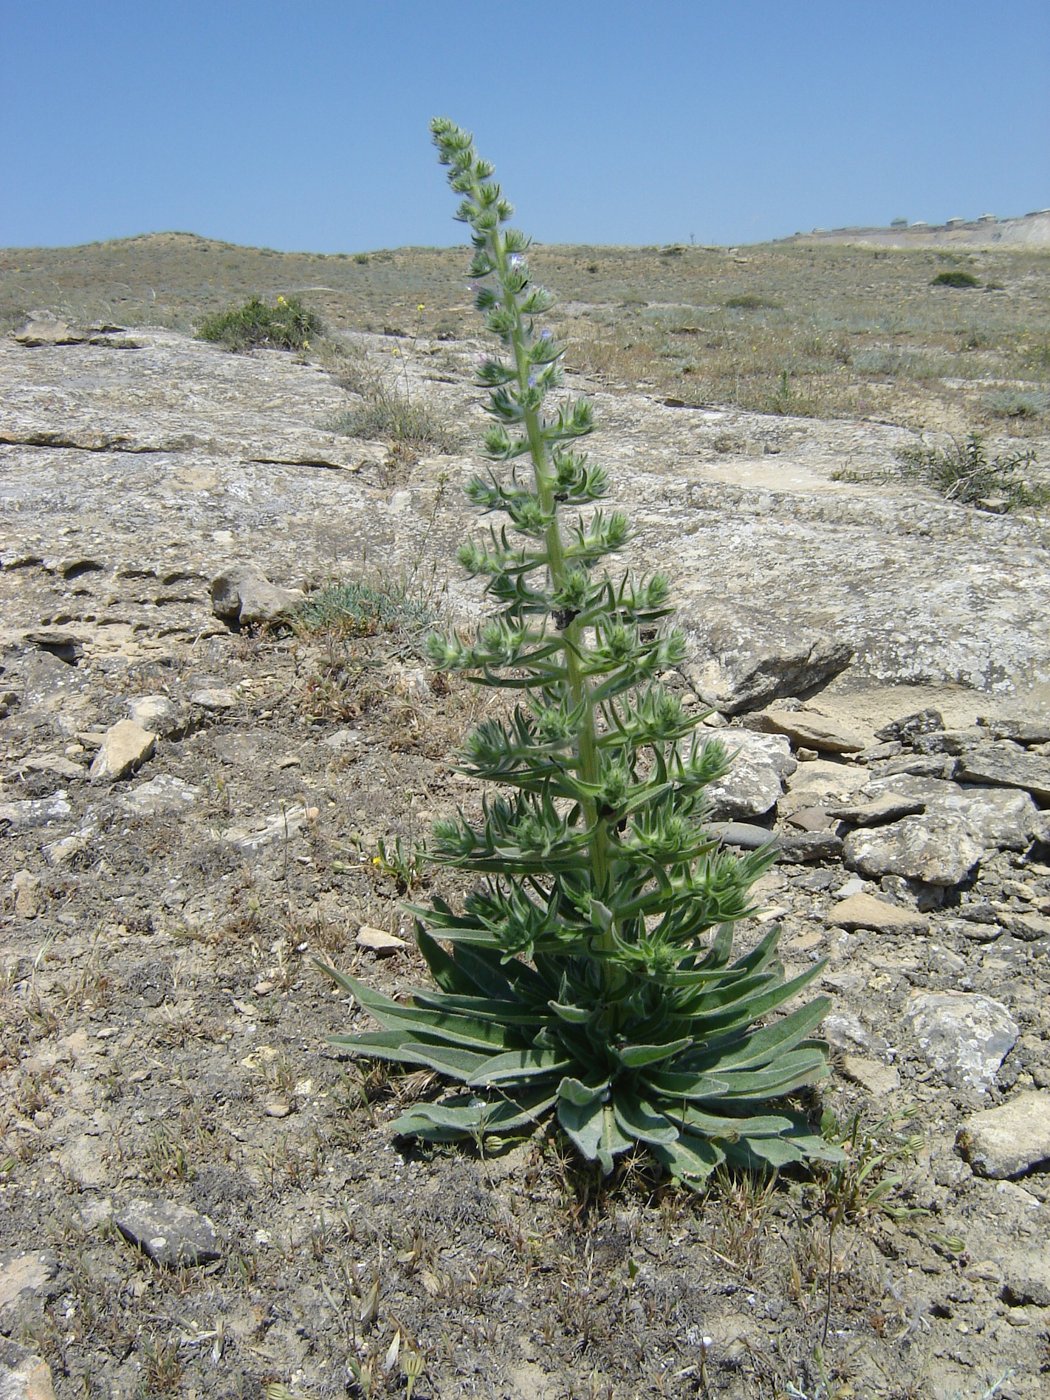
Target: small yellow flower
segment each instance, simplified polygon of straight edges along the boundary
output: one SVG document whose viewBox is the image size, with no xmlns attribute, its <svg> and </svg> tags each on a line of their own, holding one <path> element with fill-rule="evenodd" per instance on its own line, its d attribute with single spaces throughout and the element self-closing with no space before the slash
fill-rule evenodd
<svg viewBox="0 0 1050 1400">
<path fill-rule="evenodd" d="M 425 305 L 421 303 L 417 305 L 417 312 L 422 314 L 425 310 Z"/>
<path fill-rule="evenodd" d="M 303 340 L 303 350 L 310 350 L 310 344 L 309 340 Z"/>
<path fill-rule="evenodd" d="M 286 304 L 285 296 L 279 294 L 276 298 L 276 302 L 278 306 L 282 306 Z"/>
<path fill-rule="evenodd" d="M 398 348 L 393 348 L 391 351 L 392 356 L 399 356 L 400 352 Z"/>
</svg>

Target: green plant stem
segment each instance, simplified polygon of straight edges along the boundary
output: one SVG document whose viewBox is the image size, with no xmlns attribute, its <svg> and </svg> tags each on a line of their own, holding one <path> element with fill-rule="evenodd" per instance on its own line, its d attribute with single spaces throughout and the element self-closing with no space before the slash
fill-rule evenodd
<svg viewBox="0 0 1050 1400">
<path fill-rule="evenodd" d="M 591 688 L 579 665 L 579 624 L 575 618 L 565 627 L 561 642 L 572 706 L 583 708 L 577 739 L 578 774 L 585 783 L 597 784 L 600 771 Z M 538 408 L 525 407 L 524 418 L 538 499 L 542 510 L 552 518 L 545 537 L 550 584 L 555 591 L 563 585 L 565 577 L 565 557 L 546 444 L 543 438 Z M 496 229 L 489 234 L 490 254 L 497 266 L 503 300 L 514 307 L 514 324 L 511 338 L 519 389 L 523 395 L 528 393 L 530 365 L 527 349 L 528 331 L 524 323 L 518 299 L 509 284 L 507 254 L 504 236 Z M 586 796 L 580 801 L 589 832 L 589 848 L 594 890 L 604 895 L 608 886 L 610 862 L 608 832 L 595 800 Z M 614 992 L 622 981 L 614 965 L 602 959 L 603 975 L 607 992 Z M 601 952 L 610 953 L 615 949 L 615 931 L 612 925 L 600 932 L 596 941 Z"/>
</svg>

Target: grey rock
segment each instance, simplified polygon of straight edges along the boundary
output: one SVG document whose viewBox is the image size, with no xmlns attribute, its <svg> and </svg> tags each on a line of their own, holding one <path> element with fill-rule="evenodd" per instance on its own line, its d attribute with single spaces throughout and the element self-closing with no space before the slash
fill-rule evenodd
<svg viewBox="0 0 1050 1400">
<path fill-rule="evenodd" d="M 874 797 L 868 800 L 834 805 L 828 808 L 829 816 L 853 826 L 866 827 L 883 825 L 906 816 L 919 814 L 926 808 L 924 799 L 900 795 L 889 795 Z"/>
<path fill-rule="evenodd" d="M 788 832 L 782 833 L 778 839 L 780 861 L 790 864 L 803 864 L 836 860 L 841 857 L 843 846 L 842 839 L 833 831 Z"/>
<path fill-rule="evenodd" d="M 113 782 L 128 777 L 154 754 L 157 735 L 128 719 L 116 722 L 105 732 L 100 749 L 91 765 L 90 776 L 93 782 Z"/>
<path fill-rule="evenodd" d="M 927 818 L 958 817 L 966 823 L 975 837 L 987 849 L 1025 850 L 1035 835 L 1039 821 L 1039 812 L 1032 798 L 1025 792 L 1005 788 L 985 787 L 911 775 L 875 778 L 864 787 L 861 795 L 877 800 L 910 799 L 923 804 Z"/>
<path fill-rule="evenodd" d="M 969 825 L 960 818 L 946 815 L 933 818 L 928 815 L 907 817 L 886 827 L 859 829 L 847 835 L 843 844 L 843 857 L 848 867 L 869 878 L 876 878 L 889 874 L 938 886 L 955 886 L 965 879 L 979 862 L 984 852 L 984 845 L 975 838 Z"/>
<path fill-rule="evenodd" d="M 0 1400 L 56 1400 L 50 1369 L 45 1361 L 25 1348 L 10 1340 L 0 1339 Z"/>
<path fill-rule="evenodd" d="M 993 739 L 1008 739 L 1025 746 L 1050 743 L 1050 720 L 1041 721 L 1025 719 L 978 716 L 977 724 L 986 730 L 989 737 Z"/>
<path fill-rule="evenodd" d="M 684 669 L 688 678 L 705 701 L 728 715 L 759 706 L 778 698 L 804 693 L 832 678 L 848 666 L 854 653 L 851 646 L 840 638 L 787 625 L 776 626 L 767 614 L 765 618 L 751 618 L 749 626 L 716 626 L 698 636 L 697 651 L 707 660 Z"/>
<path fill-rule="evenodd" d="M 956 1147 L 978 1175 L 998 1179 L 1015 1179 L 1050 1164 L 1050 1092 L 1026 1091 L 999 1106 L 971 1115 L 956 1134 Z"/>
<path fill-rule="evenodd" d="M 212 606 L 215 615 L 239 626 L 271 625 L 287 619 L 305 596 L 301 591 L 283 588 L 271 583 L 261 569 L 251 564 L 244 564 L 223 572 L 213 579 L 211 585 Z"/>
<path fill-rule="evenodd" d="M 190 696 L 191 703 L 208 712 L 217 713 L 236 708 L 239 702 L 234 692 L 224 687 L 203 687 L 193 692 Z"/>
<path fill-rule="evenodd" d="M 788 738 L 780 735 L 760 734 L 750 730 L 731 729 L 720 732 L 718 740 L 732 756 L 731 768 L 726 776 L 710 784 L 705 790 L 710 820 L 744 820 L 765 815 L 775 806 L 783 792 L 782 780 L 792 772 L 797 765 L 791 756 Z"/>
<path fill-rule="evenodd" d="M 60 791 L 47 798 L 39 799 L 24 799 L 0 804 L 0 834 L 5 829 L 19 831 L 42 828 L 71 815 L 72 809 L 65 791 Z"/>
<path fill-rule="evenodd" d="M 190 1266 L 218 1259 L 220 1255 L 214 1226 L 210 1218 L 180 1204 L 155 1199 L 139 1198 L 129 1202 L 126 1208 L 116 1216 L 115 1223 L 125 1238 L 142 1249 L 155 1262 L 172 1268 Z"/>
<path fill-rule="evenodd" d="M 826 917 L 832 923 L 847 929 L 865 928 L 878 932 L 909 933 L 925 932 L 928 927 L 928 920 L 923 914 L 876 898 L 864 892 L 858 892 L 843 900 L 831 908 Z"/>
<path fill-rule="evenodd" d="M 72 345 L 80 344 L 88 339 L 88 332 L 74 329 L 67 322 L 49 313 L 28 317 L 20 328 L 11 335 L 15 342 L 23 346 L 33 348 L 49 346 Z"/>
<path fill-rule="evenodd" d="M 821 1034 L 832 1047 L 844 1052 L 860 1051 L 881 1056 L 888 1056 L 890 1051 L 889 1043 L 880 1035 L 868 1029 L 857 1015 L 845 1010 L 833 1010 L 821 1024 Z"/>
<path fill-rule="evenodd" d="M 914 995 L 905 1015 L 905 1021 L 930 1064 L 954 1087 L 969 1087 L 983 1094 L 991 1087 L 1001 1064 L 1018 1039 L 1019 1029 L 1004 1005 L 981 995 L 961 993 L 922 993 Z"/>
<path fill-rule="evenodd" d="M 200 788 L 190 784 L 175 776 L 162 774 L 122 795 L 120 801 L 123 808 L 132 814 L 143 817 L 171 816 L 186 812 L 195 805 L 200 795 Z"/>
<path fill-rule="evenodd" d="M 1050 803 L 1050 757 L 1028 752 L 1014 743 L 1005 740 L 977 746 L 963 753 L 959 761 L 957 776 L 963 781 L 1024 789 L 1042 803 Z"/>
<path fill-rule="evenodd" d="M 717 836 L 722 843 L 739 849 L 754 850 L 773 843 L 779 844 L 772 831 L 762 826 L 740 822 L 717 822 L 708 825 L 711 834 Z"/>
<path fill-rule="evenodd" d="M 222 839 L 245 854 L 255 854 L 275 844 L 287 841 L 301 830 L 307 819 L 307 810 L 303 807 L 294 807 L 285 811 L 269 815 L 253 826 L 233 825 L 222 832 Z"/>
<path fill-rule="evenodd" d="M 794 744 L 829 753 L 856 753 L 865 747 L 865 739 L 846 730 L 816 711 L 804 708 L 799 710 L 770 709 L 749 717 L 749 723 L 755 727 L 787 735 Z"/>
<path fill-rule="evenodd" d="M 1031 1305 L 1041 1308 L 1050 1307 L 1050 1254 L 1044 1249 L 1012 1251 L 1003 1261 L 1002 1297 L 1010 1305 L 1016 1307 Z"/>
<path fill-rule="evenodd" d="M 887 724 L 875 732 L 875 739 L 884 742 L 910 742 L 915 736 L 942 730 L 945 725 L 940 711 L 929 707 L 909 714 Z"/>
<path fill-rule="evenodd" d="M 142 728 L 153 732 L 160 737 L 172 737 L 178 735 L 182 727 L 177 707 L 171 699 L 164 695 L 145 695 L 132 698 L 127 703 L 128 717 Z"/>
<path fill-rule="evenodd" d="M 25 1295 L 52 1296 L 56 1290 L 53 1286 L 58 1270 L 57 1260 L 51 1253 L 35 1250 L 23 1252 L 0 1262 L 0 1317 L 7 1310 L 14 1307 Z"/>
</svg>

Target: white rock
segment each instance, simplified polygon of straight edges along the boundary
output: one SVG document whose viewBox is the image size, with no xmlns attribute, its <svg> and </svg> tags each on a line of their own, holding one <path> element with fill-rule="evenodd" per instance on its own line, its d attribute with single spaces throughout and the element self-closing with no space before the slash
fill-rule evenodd
<svg viewBox="0 0 1050 1400">
<path fill-rule="evenodd" d="M 969 1162 L 977 1175 L 999 1179 L 1020 1177 L 1050 1162 L 1050 1092 L 1028 1091 L 1020 1094 L 1003 1105 L 972 1114 L 957 1134 L 956 1147 Z"/>
<path fill-rule="evenodd" d="M 117 721 L 104 733 L 101 746 L 90 768 L 90 778 L 96 782 L 112 782 L 127 777 L 153 755 L 156 742 L 156 734 L 143 728 L 130 719 Z"/>
<path fill-rule="evenodd" d="M 358 946 L 371 950 L 379 956 L 387 955 L 404 949 L 409 946 L 406 941 L 385 931 L 369 925 L 362 925 L 355 939 Z"/>
<path fill-rule="evenodd" d="M 990 1088 L 1003 1060 L 1016 1043 L 1020 1031 L 1004 1005 L 982 995 L 959 993 L 921 993 L 914 995 L 905 1016 L 905 1020 L 930 1064 L 954 1087 L 968 1086 L 983 1094 Z"/>
</svg>

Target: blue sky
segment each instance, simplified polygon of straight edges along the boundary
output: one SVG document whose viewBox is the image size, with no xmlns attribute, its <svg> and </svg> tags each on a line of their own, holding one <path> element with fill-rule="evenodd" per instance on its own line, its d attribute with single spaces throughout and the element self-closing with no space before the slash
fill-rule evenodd
<svg viewBox="0 0 1050 1400">
<path fill-rule="evenodd" d="M 517 5 L 444 0 L 0 0 L 4 72 L 0 87 L 0 246 L 67 245 L 172 228 L 259 247 L 329 252 L 463 241 L 426 132 L 431 115 L 445 114 L 472 130 L 517 206 L 520 224 L 542 242 L 746 244 L 820 226 L 1018 214 L 1050 205 L 1050 5 L 1047 0 L 619 0 L 527 0 Z"/>
</svg>

